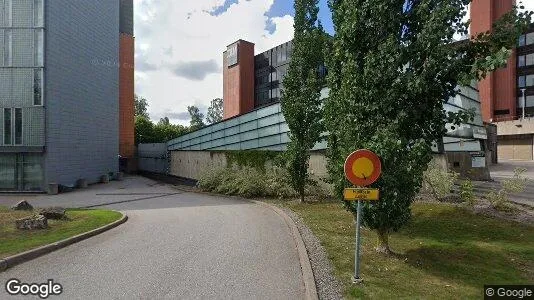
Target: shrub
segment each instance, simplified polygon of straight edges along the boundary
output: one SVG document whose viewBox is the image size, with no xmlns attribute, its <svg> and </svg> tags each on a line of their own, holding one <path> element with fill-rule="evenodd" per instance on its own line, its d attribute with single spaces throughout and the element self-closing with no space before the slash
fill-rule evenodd
<svg viewBox="0 0 534 300">
<path fill-rule="evenodd" d="M 474 205 L 476 200 L 474 193 L 474 188 L 473 184 L 471 180 L 464 180 L 460 186 L 460 196 L 463 201 L 468 203 L 470 205 Z"/>
<path fill-rule="evenodd" d="M 516 168 L 514 171 L 514 175 L 512 178 L 504 180 L 501 185 L 501 189 L 498 191 L 492 191 L 488 193 L 486 197 L 495 209 L 508 211 L 511 209 L 510 205 L 509 194 L 520 193 L 524 191 L 528 182 L 528 178 L 523 175 L 527 170 L 523 168 Z"/>
<path fill-rule="evenodd" d="M 249 198 L 260 197 L 267 197 L 284 199 L 297 197 L 298 195 L 291 186 L 289 182 L 289 175 L 286 169 L 280 166 L 275 165 L 273 166 L 268 166 L 263 170 L 249 166 L 244 166 L 240 168 L 232 167 L 234 168 L 225 167 L 207 170 L 201 174 L 198 183 L 198 187 L 206 191 L 228 195 L 235 195 Z M 327 198 L 329 194 L 328 189 L 321 182 L 310 181 L 306 188 L 306 195 L 322 198 Z"/>
<path fill-rule="evenodd" d="M 423 192 L 429 193 L 433 195 L 437 200 L 441 200 L 450 194 L 456 181 L 458 177 L 458 173 L 445 171 L 437 163 L 433 162 L 429 164 L 429 166 L 423 177 Z"/>
</svg>

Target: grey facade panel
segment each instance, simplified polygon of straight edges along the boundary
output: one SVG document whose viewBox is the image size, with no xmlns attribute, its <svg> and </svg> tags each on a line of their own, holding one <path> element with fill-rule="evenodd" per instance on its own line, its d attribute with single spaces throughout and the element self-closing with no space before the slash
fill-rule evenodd
<svg viewBox="0 0 534 300">
<path fill-rule="evenodd" d="M 45 166 L 46 170 L 46 181 L 72 186 L 79 178 L 86 178 L 90 183 L 96 182 L 101 175 L 118 171 L 119 137 L 119 71 L 117 66 L 119 59 L 119 2 L 106 0 L 79 1 L 65 0 L 45 1 L 46 30 L 45 61 L 46 146 Z"/>
<path fill-rule="evenodd" d="M 134 36 L 134 9 L 133 0 L 120 0 L 120 32 L 126 34 Z"/>
</svg>

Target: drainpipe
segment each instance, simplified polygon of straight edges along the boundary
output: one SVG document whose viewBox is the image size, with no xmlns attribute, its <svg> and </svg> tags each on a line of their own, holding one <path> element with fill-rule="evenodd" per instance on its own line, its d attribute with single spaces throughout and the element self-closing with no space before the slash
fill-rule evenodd
<svg viewBox="0 0 534 300">
<path fill-rule="evenodd" d="M 522 121 L 525 119 L 525 114 L 526 98 L 525 93 L 526 89 L 521 89 L 522 93 Z"/>
</svg>

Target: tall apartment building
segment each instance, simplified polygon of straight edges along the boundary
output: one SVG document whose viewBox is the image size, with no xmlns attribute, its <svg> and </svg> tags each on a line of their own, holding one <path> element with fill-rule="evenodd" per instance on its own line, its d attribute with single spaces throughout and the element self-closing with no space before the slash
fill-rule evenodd
<svg viewBox="0 0 534 300">
<path fill-rule="evenodd" d="M 257 55 L 254 52 L 255 44 L 242 40 L 240 40 L 230 45 L 229 45 L 223 55 L 223 79 L 224 119 L 228 119 L 249 112 L 254 109 L 278 102 L 281 96 L 282 82 L 287 73 L 293 49 L 293 42 L 289 41 Z"/>
<path fill-rule="evenodd" d="M 482 106 L 482 113 L 484 122 L 497 124 L 498 146 L 498 153 L 499 159 L 504 160 L 512 159 L 517 160 L 534 160 L 534 154 L 534 27 L 534 23 L 520 38 L 516 47 L 506 66 L 488 75 L 486 79 L 479 82 L 480 98 Z M 491 31 L 494 23 L 503 15 L 511 10 L 516 3 L 516 0 L 474 0 L 471 5 L 471 36 L 482 32 Z"/>
<path fill-rule="evenodd" d="M 122 4 L 117 0 L 99 0 L 83 1 L 61 0 L 0 0 L 0 191 L 46 191 L 49 183 L 73 186 L 78 179 L 86 179 L 89 183 L 98 182 L 100 175 L 118 171 L 120 108 L 119 103 L 120 25 Z"/>
</svg>

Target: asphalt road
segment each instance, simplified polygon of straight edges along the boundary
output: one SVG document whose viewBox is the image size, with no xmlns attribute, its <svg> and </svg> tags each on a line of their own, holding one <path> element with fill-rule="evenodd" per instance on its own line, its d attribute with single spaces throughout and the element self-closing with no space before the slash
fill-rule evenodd
<svg viewBox="0 0 534 300">
<path fill-rule="evenodd" d="M 83 192 L 66 194 L 56 197 L 40 196 L 27 199 L 31 203 L 38 206 L 61 205 L 72 207 L 103 204 L 111 202 L 123 202 L 104 206 L 126 212 L 130 218 L 128 222 L 108 232 L 0 273 L 0 282 L 2 286 L 13 277 L 27 283 L 40 283 L 52 279 L 63 286 L 64 294 L 50 299 L 304 299 L 304 288 L 296 246 L 288 227 L 282 218 L 268 208 L 235 199 L 208 196 L 184 192 L 136 176 L 123 182 L 93 187 Z M 4 197 L 0 205 L 19 201 L 20 197 Z M 3 286 L 0 291 L 0 299 L 18 299 L 8 295 Z"/>
</svg>

